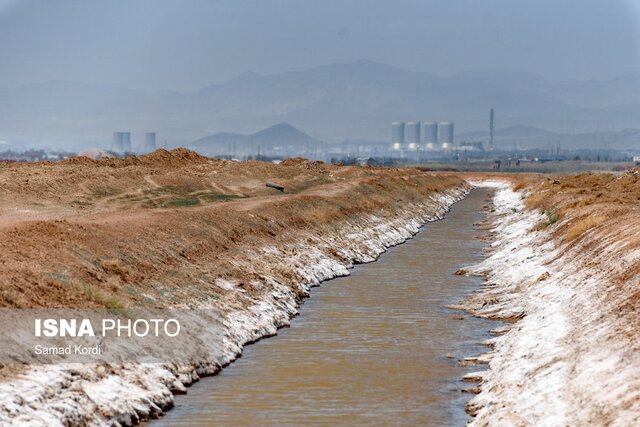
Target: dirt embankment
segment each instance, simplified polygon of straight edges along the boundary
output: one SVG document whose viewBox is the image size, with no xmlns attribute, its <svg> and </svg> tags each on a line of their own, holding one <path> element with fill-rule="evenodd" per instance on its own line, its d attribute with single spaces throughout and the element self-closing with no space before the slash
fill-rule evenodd
<svg viewBox="0 0 640 427">
<path fill-rule="evenodd" d="M 0 381 L 0 419 L 37 425 L 91 424 L 96 425 L 129 424 L 158 415 L 173 403 L 172 392 L 184 392 L 184 385 L 212 373 L 238 356 L 245 344 L 275 332 L 277 328 L 287 324 L 311 286 L 331 277 L 347 274 L 354 262 L 370 262 L 387 248 L 412 236 L 425 221 L 440 218 L 453 202 L 464 196 L 469 186 L 460 178 L 436 176 L 415 170 L 335 166 L 293 158 L 278 165 L 256 162 L 236 162 L 204 158 L 186 150 L 160 151 L 150 155 L 117 160 L 74 159 L 54 164 L 0 165 L 0 264 L 0 307 L 153 307 L 216 308 L 224 317 L 224 354 L 186 364 L 115 366 L 89 365 L 32 367 L 18 374 L 2 369 L 6 381 Z M 284 194 L 264 186 L 270 180 L 286 187 Z"/>
<path fill-rule="evenodd" d="M 473 360 L 489 364 L 489 370 L 475 376 L 481 381 L 480 392 L 468 405 L 469 412 L 475 415 L 473 425 L 635 425 L 640 423 L 640 241 L 640 220 L 638 209 L 640 198 L 640 172 L 633 170 L 618 175 L 597 173 L 520 179 L 514 190 L 503 184 L 495 195 L 493 212 L 489 216 L 495 241 L 487 261 L 469 269 L 469 273 L 484 275 L 487 280 L 484 289 L 463 305 L 477 315 L 513 322 L 496 330 L 497 337 L 486 342 L 493 350 Z"/>
<path fill-rule="evenodd" d="M 84 158 L 75 158 L 60 163 L 0 166 L 0 259 L 3 274 L 0 278 L 0 307 L 33 307 L 188 304 L 205 287 L 207 294 L 224 298 L 226 291 L 212 285 L 217 278 L 233 277 L 241 280 L 249 293 L 254 292 L 248 284 L 257 277 L 237 269 L 227 262 L 244 249 L 289 239 L 298 230 L 331 228 L 334 222 L 372 213 L 393 216 L 404 205 L 427 197 L 430 193 L 461 184 L 457 178 L 436 178 L 416 171 L 334 166 L 294 159 L 275 165 L 257 162 L 240 163 L 205 158 L 186 150 L 160 151 L 146 156 L 96 161 Z M 264 186 L 269 179 L 286 187 L 283 194 Z"/>
</svg>

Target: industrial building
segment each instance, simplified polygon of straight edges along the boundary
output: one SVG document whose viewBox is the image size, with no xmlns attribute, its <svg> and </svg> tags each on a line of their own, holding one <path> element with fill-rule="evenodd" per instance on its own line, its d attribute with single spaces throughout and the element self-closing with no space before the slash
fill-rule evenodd
<svg viewBox="0 0 640 427">
<path fill-rule="evenodd" d="M 439 122 L 438 125 L 438 142 L 441 149 L 446 150 L 451 148 L 453 144 L 454 140 L 454 126 L 452 122 Z"/>
<path fill-rule="evenodd" d="M 154 132 L 147 132 L 145 135 L 145 139 L 144 143 L 143 150 L 142 150 L 144 154 L 149 153 L 155 151 L 156 147 L 156 133 Z"/>
<path fill-rule="evenodd" d="M 424 138 L 425 148 L 428 150 L 432 150 L 437 147 L 438 137 L 438 127 L 437 123 L 433 122 L 424 122 Z"/>
<path fill-rule="evenodd" d="M 405 143 L 405 122 L 392 122 L 392 144 L 394 149 L 400 149 Z"/>
<path fill-rule="evenodd" d="M 410 150 L 417 150 L 421 142 L 421 122 L 411 122 L 407 122 L 405 127 L 407 148 Z"/>
<path fill-rule="evenodd" d="M 411 121 L 407 122 L 392 122 L 392 150 L 399 151 L 434 150 L 449 150 L 453 148 L 454 138 L 454 127 L 453 122 L 438 122 L 427 121 L 423 123 L 416 121 Z"/>
<path fill-rule="evenodd" d="M 111 149 L 112 152 L 122 155 L 129 154 L 134 152 L 131 141 L 131 132 L 114 131 L 113 134 L 113 139 Z M 142 154 L 146 154 L 155 151 L 156 147 L 156 132 L 147 132 L 145 135 L 144 142 L 136 145 L 136 151 Z"/>
<path fill-rule="evenodd" d="M 116 153 L 122 154 L 126 153 L 130 153 L 132 151 L 131 142 L 131 132 L 119 132 L 115 131 L 117 132 L 113 132 L 113 138 L 111 150 Z"/>
</svg>

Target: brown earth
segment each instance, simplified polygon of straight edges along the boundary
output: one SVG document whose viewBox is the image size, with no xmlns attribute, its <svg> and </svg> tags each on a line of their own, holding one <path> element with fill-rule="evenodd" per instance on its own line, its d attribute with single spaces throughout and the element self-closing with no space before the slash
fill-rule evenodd
<svg viewBox="0 0 640 427">
<path fill-rule="evenodd" d="M 640 249 L 640 167 L 620 174 L 596 173 L 569 174 L 552 176 L 538 181 L 523 181 L 520 185 L 529 189 L 531 194 L 524 200 L 527 207 L 539 210 L 545 214 L 545 219 L 539 227 L 549 228 L 554 238 L 562 242 L 569 249 L 578 246 L 581 252 L 593 252 L 594 260 L 610 243 L 616 243 L 615 253 L 607 249 L 607 253 L 611 258 L 609 264 L 598 265 L 598 269 L 608 269 L 611 282 L 616 286 L 607 290 L 611 301 L 617 301 L 612 307 L 612 315 L 624 319 L 630 329 L 634 331 L 634 340 L 640 333 L 640 287 L 636 286 L 640 271 L 640 263 L 623 263 L 622 258 Z"/>
<path fill-rule="evenodd" d="M 511 211 L 489 215 L 494 227 L 506 223 L 506 228 L 496 228 L 497 244 L 491 249 L 499 255 L 474 273 L 486 275 L 487 281 L 481 292 L 472 296 L 461 306 L 480 316 L 500 319 L 505 313 L 513 318 L 521 317 L 505 336 L 496 341 L 486 356 L 490 363 L 490 370 L 480 387 L 481 393 L 466 407 L 475 417 L 473 425 L 562 423 L 563 416 L 571 425 L 637 425 L 640 420 L 640 377 L 638 373 L 640 348 L 640 224 L 638 213 L 640 198 L 640 169 L 632 169 L 621 173 L 593 173 L 542 175 L 495 175 L 491 177 L 511 181 L 520 192 L 526 209 L 514 204 Z M 505 235 L 513 226 L 530 228 L 533 222 L 533 229 L 520 243 Z"/>
<path fill-rule="evenodd" d="M 233 308 L 249 306 L 268 290 L 258 272 L 267 271 L 261 259 L 252 261 L 262 268 L 251 268 L 237 261 L 255 255 L 254 248 L 272 245 L 297 251 L 286 243 L 304 238 L 313 247 L 315 235 L 337 231 L 337 224 L 371 215 L 393 218 L 407 205 L 427 198 L 430 194 L 464 184 L 461 178 L 449 173 L 432 174 L 410 169 L 335 166 L 293 158 L 278 165 L 258 162 L 236 162 L 206 158 L 184 149 L 169 151 L 160 150 L 146 156 L 98 160 L 78 158 L 51 164 L 0 164 L 0 307 L 55 307 L 196 306 L 206 304 Z M 606 269 L 611 280 L 602 284 L 601 300 L 592 302 L 602 316 L 587 325 L 596 329 L 604 319 L 613 324 L 611 340 L 624 336 L 630 349 L 636 352 L 640 325 L 640 290 L 637 279 L 640 267 L 636 261 L 625 264 L 624 255 L 635 253 L 640 245 L 640 223 L 637 219 L 640 196 L 640 172 L 632 170 L 619 175 L 609 174 L 542 175 L 458 174 L 463 178 L 509 179 L 524 191 L 526 206 L 544 213 L 539 227 L 549 231 L 548 238 L 574 252 L 593 254 L 594 262 L 584 267 Z M 271 266 L 270 276 L 300 293 L 295 283 L 305 281 L 290 268 Z M 284 194 L 264 186 L 267 180 L 285 186 Z M 239 288 L 226 289 L 219 279 L 233 279 Z M 541 275 L 538 284 L 548 280 Z"/>
<path fill-rule="evenodd" d="M 468 179 L 498 179 L 511 182 L 516 190 L 525 191 L 525 206 L 544 214 L 543 220 L 538 224 L 538 228 L 550 230 L 549 237 L 567 250 L 574 248 L 583 253 L 592 253 L 595 260 L 612 243 L 618 243 L 616 253 L 604 252 L 611 257 L 609 264 L 585 266 L 610 271 L 610 279 L 617 287 L 606 290 L 612 302 L 612 315 L 617 318 L 624 318 L 636 335 L 640 333 L 640 288 L 634 285 L 640 275 L 640 263 L 619 265 L 620 259 L 640 248 L 640 168 L 633 168 L 621 173 L 592 172 L 569 174 L 556 174 L 462 173 L 456 175 Z"/>
<path fill-rule="evenodd" d="M 259 279 L 232 262 L 235 256 L 253 247 L 290 239 L 297 231 L 330 227 L 337 221 L 372 213 L 391 216 L 406 203 L 423 199 L 433 192 L 460 185 L 463 181 L 452 176 L 437 176 L 414 170 L 330 165 L 298 159 L 289 159 L 278 165 L 259 162 L 238 162 L 206 158 L 184 149 L 170 151 L 160 150 L 145 156 L 97 160 L 74 158 L 56 163 L 0 164 L 0 307 L 117 307 L 135 305 L 162 306 L 187 306 L 201 302 L 200 298 L 225 300 L 229 291 L 216 285 L 216 279 L 233 277 L 246 292 L 247 299 L 261 291 L 250 284 Z M 267 180 L 285 186 L 285 193 L 265 187 Z M 282 277 L 295 283 L 296 277 Z"/>
</svg>

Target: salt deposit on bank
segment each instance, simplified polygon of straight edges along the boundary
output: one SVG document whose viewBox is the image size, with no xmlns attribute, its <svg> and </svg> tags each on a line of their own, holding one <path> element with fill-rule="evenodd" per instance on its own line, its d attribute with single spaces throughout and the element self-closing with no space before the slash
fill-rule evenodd
<svg viewBox="0 0 640 427">
<path fill-rule="evenodd" d="M 568 248 L 551 237 L 551 227 L 535 227 L 546 219 L 540 212 L 524 209 L 523 194 L 513 191 L 507 183 L 493 181 L 474 184 L 497 188 L 494 200 L 495 211 L 490 214 L 495 238 L 490 256 L 483 262 L 471 268 L 467 272 L 486 275 L 486 287 L 464 304 L 473 314 L 491 318 L 517 320 L 506 333 L 491 340 L 493 350 L 484 357 L 489 361 L 488 371 L 481 375 L 480 393 L 469 402 L 468 411 L 476 416 L 471 424 L 475 426 L 527 425 L 546 426 L 583 425 L 640 425 L 640 356 L 633 332 L 634 325 L 629 325 L 617 317 L 614 309 L 637 282 L 635 278 L 622 286 L 612 283 L 609 274 L 612 270 L 620 271 L 640 262 L 640 252 L 626 251 L 621 243 L 589 235 L 592 245 L 582 244 Z"/>
<path fill-rule="evenodd" d="M 354 263 L 371 262 L 390 247 L 401 243 L 415 235 L 424 223 L 442 218 L 452 204 L 465 196 L 470 188 L 466 186 L 434 194 L 422 203 L 408 205 L 391 220 L 372 215 L 367 218 L 344 221 L 339 226 L 323 235 L 301 235 L 299 239 L 280 246 L 263 246 L 235 261 L 262 274 L 264 286 L 270 286 L 273 291 L 249 307 L 233 307 L 224 318 L 224 344 L 222 353 L 189 365 L 167 364 L 133 364 L 125 366 L 74 364 L 33 367 L 11 379 L 0 382 L 0 424 L 57 426 L 84 424 L 97 426 L 108 425 L 132 425 L 143 419 L 156 417 L 173 404 L 173 392 L 185 392 L 185 387 L 203 375 L 211 374 L 237 357 L 245 344 L 276 333 L 277 328 L 287 325 L 297 312 L 298 304 L 295 293 L 291 288 L 277 282 L 269 273 L 272 268 L 293 268 L 306 280 L 297 284 L 302 294 L 308 294 L 311 287 L 334 277 L 347 275 Z M 217 284 L 226 289 L 238 289 L 236 282 L 219 280 Z"/>
</svg>

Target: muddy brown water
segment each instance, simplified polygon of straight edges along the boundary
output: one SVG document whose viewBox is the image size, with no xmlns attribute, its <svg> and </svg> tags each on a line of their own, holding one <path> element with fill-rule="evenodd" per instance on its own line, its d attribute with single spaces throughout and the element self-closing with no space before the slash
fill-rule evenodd
<svg viewBox="0 0 640 427">
<path fill-rule="evenodd" d="M 149 424 L 155 427 L 164 426 L 352 425 L 463 426 L 468 419 L 463 406 L 473 396 L 460 390 L 475 386 L 461 381 L 463 375 L 480 367 L 461 367 L 458 360 L 487 350 L 479 343 L 489 337 L 488 330 L 496 326 L 494 322 L 476 318 L 446 307 L 478 288 L 481 279 L 453 275 L 458 268 L 481 260 L 483 243 L 474 238 L 479 232 L 472 225 L 482 219 L 481 208 L 489 192 L 476 188 L 468 197 L 454 205 L 446 219 L 427 224 L 413 239 L 388 251 L 373 263 L 357 266 L 350 276 L 329 281 L 314 289 L 289 328 L 282 329 L 276 336 L 246 347 L 242 357 L 227 367 L 218 376 L 206 378 L 190 387 L 186 396 L 176 396 L 175 406 L 165 417 Z"/>
</svg>

